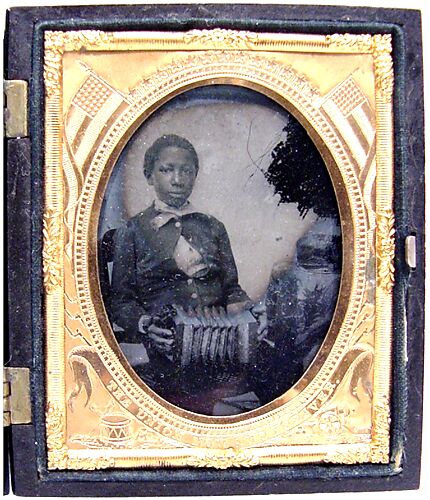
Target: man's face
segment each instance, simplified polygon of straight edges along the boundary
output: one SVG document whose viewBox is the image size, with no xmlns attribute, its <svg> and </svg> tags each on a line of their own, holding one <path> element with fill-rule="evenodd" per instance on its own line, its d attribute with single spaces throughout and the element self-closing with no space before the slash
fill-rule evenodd
<svg viewBox="0 0 430 500">
<path fill-rule="evenodd" d="M 193 159 L 193 155 L 188 151 L 178 147 L 170 146 L 163 149 L 154 163 L 154 167 L 150 177 L 148 179 L 148 183 L 154 187 L 158 199 L 170 206 L 178 208 L 186 202 L 192 192 L 197 173 L 196 166 Z"/>
</svg>

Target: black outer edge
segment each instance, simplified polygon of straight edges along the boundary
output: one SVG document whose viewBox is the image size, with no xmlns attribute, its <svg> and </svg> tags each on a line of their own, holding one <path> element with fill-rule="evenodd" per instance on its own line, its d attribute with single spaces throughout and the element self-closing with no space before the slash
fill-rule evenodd
<svg viewBox="0 0 430 500">
<path fill-rule="evenodd" d="M 10 429 L 4 426 L 3 431 L 3 452 L 2 450 L 3 462 L 2 470 L 3 478 L 3 495 L 5 496 L 9 494 L 11 488 L 10 481 L 10 468 L 11 438 Z M 5 312 L 3 320 L 3 329 L 5 337 L 3 344 L 3 366 L 8 366 L 9 360 L 8 324 L 7 309 L 8 293 L 4 293 L 3 305 L 3 309 Z M 6 214 L 7 214 L 7 195 L 8 191 L 7 187 L 7 183 L 4 183 L 3 192 L 3 225 L 6 234 L 8 221 Z M 6 79 L 6 65 L 8 50 L 7 36 L 5 36 L 4 44 L 2 52 L 5 63 L 3 70 L 3 79 Z M 3 138 L 3 164 L 7 166 L 7 142 L 5 138 Z M 7 276 L 7 263 L 5 257 L 3 264 L 3 275 Z M 4 240 L 4 255 L 7 255 L 7 241 Z M 6 27 L 8 24 L 9 12 L 6 12 Z"/>
<path fill-rule="evenodd" d="M 420 12 L 407 10 L 307 6 L 209 5 L 132 6 L 19 8 L 9 11 L 6 35 L 7 77 L 25 79 L 30 82 L 32 157 L 31 192 L 31 236 L 27 232 L 21 241 L 7 242 L 16 247 L 18 254 L 21 247 L 32 242 L 32 260 L 27 264 L 32 277 L 31 303 L 32 309 L 32 329 L 10 331 L 9 343 L 11 351 L 20 344 L 32 345 L 34 356 L 29 359 L 28 352 L 18 353 L 10 363 L 14 366 L 32 366 L 33 408 L 33 425 L 14 426 L 12 430 L 12 459 L 13 489 L 18 495 L 142 496 L 317 492 L 413 489 L 419 486 L 421 434 L 423 342 L 424 235 L 424 183 L 422 73 Z M 310 465 L 221 471 L 182 469 L 47 472 L 46 467 L 44 441 L 44 378 L 43 367 L 44 347 L 41 292 L 41 224 L 43 129 L 42 35 L 45 29 L 135 29 L 180 31 L 189 29 L 218 27 L 267 31 L 320 33 L 349 32 L 391 33 L 394 39 L 396 84 L 395 99 L 396 228 L 397 232 L 395 307 L 394 315 L 395 333 L 394 356 L 396 367 L 393 389 L 393 437 L 392 456 L 402 453 L 403 459 L 400 468 L 393 463 L 387 466 L 379 465 L 336 466 Z M 411 231 L 418 236 L 417 269 L 410 274 L 404 263 L 403 240 Z M 30 295 L 11 288 L 9 293 L 24 306 L 30 302 Z M 14 256 L 9 255 L 8 272 L 21 271 Z M 26 199 L 8 200 L 8 210 L 21 207 Z M 15 174 L 9 167 L 7 175 L 9 181 Z M 404 321 L 405 304 L 409 321 Z"/>
</svg>

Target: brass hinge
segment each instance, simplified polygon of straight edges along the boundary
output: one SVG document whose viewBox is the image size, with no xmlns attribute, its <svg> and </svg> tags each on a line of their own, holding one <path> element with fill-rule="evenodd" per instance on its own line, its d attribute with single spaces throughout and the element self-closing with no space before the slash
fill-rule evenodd
<svg viewBox="0 0 430 500">
<path fill-rule="evenodd" d="M 6 80 L 4 83 L 4 128 L 5 138 L 18 138 L 28 136 L 28 109 L 27 105 L 28 99 L 28 83 L 23 80 Z"/>
<path fill-rule="evenodd" d="M 26 424 L 31 423 L 31 409 L 30 386 L 30 371 L 28 368 L 6 367 L 3 370 L 3 422 L 4 426 L 9 426 L 13 424 Z"/>
</svg>

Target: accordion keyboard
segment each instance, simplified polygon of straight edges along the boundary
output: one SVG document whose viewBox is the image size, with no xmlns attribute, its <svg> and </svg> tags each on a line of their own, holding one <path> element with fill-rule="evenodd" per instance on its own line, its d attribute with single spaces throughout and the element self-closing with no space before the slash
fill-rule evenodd
<svg viewBox="0 0 430 500">
<path fill-rule="evenodd" d="M 175 362 L 184 369 L 195 367 L 203 367 L 207 369 L 209 374 L 214 371 L 219 374 L 226 372 L 231 373 L 253 362 L 255 354 L 257 339 L 258 323 L 250 311 L 246 310 L 233 314 L 228 314 L 224 308 L 218 307 L 190 309 L 185 309 L 175 306 L 171 306 L 163 311 L 159 318 L 158 325 L 171 328 L 175 331 L 174 357 Z"/>
</svg>

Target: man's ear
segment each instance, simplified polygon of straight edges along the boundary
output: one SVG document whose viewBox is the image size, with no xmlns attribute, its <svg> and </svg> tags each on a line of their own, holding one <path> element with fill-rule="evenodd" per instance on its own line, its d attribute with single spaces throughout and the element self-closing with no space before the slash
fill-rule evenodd
<svg viewBox="0 0 430 500">
<path fill-rule="evenodd" d="M 149 185 L 153 186 L 153 181 L 152 174 L 147 177 L 146 178 L 147 181 Z"/>
</svg>

